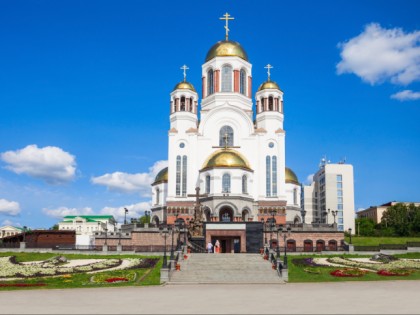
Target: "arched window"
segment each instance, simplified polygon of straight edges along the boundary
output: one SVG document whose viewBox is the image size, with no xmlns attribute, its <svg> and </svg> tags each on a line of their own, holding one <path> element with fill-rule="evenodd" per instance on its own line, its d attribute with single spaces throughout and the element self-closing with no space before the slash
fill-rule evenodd
<svg viewBox="0 0 420 315">
<path fill-rule="evenodd" d="M 209 194 L 210 192 L 210 179 L 211 181 L 210 175 L 207 175 L 205 179 L 205 188 L 206 194 Z"/>
<path fill-rule="evenodd" d="M 184 155 L 183 157 L 182 166 L 182 196 L 186 197 L 187 185 L 187 156 Z"/>
<path fill-rule="evenodd" d="M 248 193 L 247 190 L 247 177 L 248 176 L 244 175 L 242 177 L 242 192 L 243 194 L 247 194 Z"/>
<path fill-rule="evenodd" d="M 224 174 L 222 178 L 222 193 L 230 193 L 231 185 L 231 178 L 229 174 Z"/>
<path fill-rule="evenodd" d="M 246 95 L 246 73 L 244 69 L 241 69 L 240 74 L 240 93 L 244 95 Z"/>
<path fill-rule="evenodd" d="M 180 111 L 185 111 L 186 107 L 185 101 L 185 97 L 183 95 L 181 98 Z"/>
<path fill-rule="evenodd" d="M 270 156 L 266 156 L 266 196 L 269 197 L 271 196 L 271 158 Z"/>
<path fill-rule="evenodd" d="M 277 160 L 276 156 L 273 156 L 272 159 L 272 192 L 272 196 L 277 196 Z"/>
<path fill-rule="evenodd" d="M 191 96 L 190 100 L 190 104 L 189 111 L 192 112 L 193 112 L 194 102 L 193 103 L 193 99 Z"/>
<path fill-rule="evenodd" d="M 176 161 L 176 195 L 179 196 L 180 196 L 181 192 L 181 156 L 177 156 Z"/>
<path fill-rule="evenodd" d="M 224 92 L 232 92 L 232 68 L 230 65 L 226 65 L 222 67 L 222 87 L 221 91 Z"/>
<path fill-rule="evenodd" d="M 233 139 L 234 133 L 232 127 L 226 125 L 221 128 L 219 132 L 219 146 L 233 146 Z"/>
<path fill-rule="evenodd" d="M 249 221 L 249 211 L 245 209 L 245 210 L 242 211 L 242 221 Z"/>
<path fill-rule="evenodd" d="M 156 204 L 160 204 L 160 191 L 158 187 L 156 190 Z"/>
<path fill-rule="evenodd" d="M 277 196 L 277 157 L 275 156 L 266 156 L 266 196 L 269 197 L 273 196 Z"/>
<path fill-rule="evenodd" d="M 268 109 L 269 111 L 273 111 L 273 110 L 274 104 L 273 106 L 274 101 L 272 96 L 271 95 L 268 99 Z"/>
<path fill-rule="evenodd" d="M 210 95 L 214 93 L 214 74 L 212 69 L 210 69 L 207 74 L 207 95 Z"/>
<path fill-rule="evenodd" d="M 265 98 L 261 98 L 261 111 L 265 111 L 266 110 L 265 107 Z"/>
</svg>

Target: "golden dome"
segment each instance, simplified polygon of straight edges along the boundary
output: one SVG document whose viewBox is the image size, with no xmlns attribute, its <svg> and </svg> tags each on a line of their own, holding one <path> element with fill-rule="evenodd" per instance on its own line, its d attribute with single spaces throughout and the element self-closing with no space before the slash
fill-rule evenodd
<svg viewBox="0 0 420 315">
<path fill-rule="evenodd" d="M 285 175 L 286 183 L 290 183 L 298 185 L 300 185 L 298 179 L 296 175 L 291 169 L 286 167 L 285 170 Z"/>
<path fill-rule="evenodd" d="M 277 83 L 273 81 L 269 80 L 267 81 L 266 81 L 259 86 L 258 91 L 260 91 L 266 89 L 276 89 L 280 90 L 280 89 Z"/>
<path fill-rule="evenodd" d="M 205 60 L 206 62 L 216 57 L 221 56 L 236 56 L 248 61 L 248 57 L 246 52 L 238 42 L 227 40 L 223 40 L 225 41 L 220 41 L 211 47 L 206 56 Z"/>
<path fill-rule="evenodd" d="M 181 81 L 183 82 L 180 82 L 175 86 L 173 90 L 182 89 L 188 89 L 192 91 L 196 92 L 196 91 L 193 85 L 190 83 L 186 81 Z"/>
<path fill-rule="evenodd" d="M 168 167 L 162 169 L 157 175 L 155 179 L 155 180 L 152 185 L 154 185 L 158 184 L 162 182 L 167 182 L 168 180 Z"/>
<path fill-rule="evenodd" d="M 244 157 L 238 152 L 234 150 L 230 149 L 223 149 L 218 151 L 217 151 L 210 156 L 204 164 L 202 170 L 213 168 L 229 167 L 230 168 L 241 168 L 251 170 L 250 166 Z"/>
</svg>

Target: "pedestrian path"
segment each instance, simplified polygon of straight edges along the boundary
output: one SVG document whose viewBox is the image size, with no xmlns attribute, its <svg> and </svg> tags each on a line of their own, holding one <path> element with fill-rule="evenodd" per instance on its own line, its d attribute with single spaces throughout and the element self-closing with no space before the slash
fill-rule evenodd
<svg viewBox="0 0 420 315">
<path fill-rule="evenodd" d="M 277 275 L 277 270 L 273 270 L 270 263 L 262 258 L 260 254 L 216 254 L 194 253 L 188 255 L 188 258 L 179 262 L 181 266 L 181 271 L 174 271 L 168 284 L 260 284 L 281 284 L 285 282 Z"/>
</svg>

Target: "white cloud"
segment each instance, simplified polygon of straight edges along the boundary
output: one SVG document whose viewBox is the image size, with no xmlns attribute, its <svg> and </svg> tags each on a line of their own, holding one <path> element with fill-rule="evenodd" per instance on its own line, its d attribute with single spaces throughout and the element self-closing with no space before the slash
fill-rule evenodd
<svg viewBox="0 0 420 315">
<path fill-rule="evenodd" d="M 71 215 L 90 215 L 94 214 L 92 208 L 88 207 L 82 208 L 78 208 L 58 207 L 60 208 L 52 209 L 44 208 L 42 212 L 48 216 L 58 219 L 62 219 L 64 216 Z"/>
<path fill-rule="evenodd" d="M 356 212 L 362 211 L 366 209 L 361 207 L 357 209 Z"/>
<path fill-rule="evenodd" d="M 19 203 L 14 201 L 9 201 L 5 199 L 0 199 L 0 214 L 12 216 L 14 216 L 18 215 L 21 211 Z"/>
<path fill-rule="evenodd" d="M 109 190 L 113 190 L 122 192 L 127 193 L 139 193 L 143 197 L 151 197 L 151 188 L 150 186 L 154 180 L 158 172 L 162 169 L 167 166 L 167 161 L 157 161 L 153 166 L 149 168 L 149 173 L 142 173 L 132 174 L 121 172 L 108 173 L 104 175 L 96 177 L 91 177 L 91 182 L 94 184 L 102 185 L 106 186 Z"/>
<path fill-rule="evenodd" d="M 37 145 L 29 145 L 22 149 L 14 151 L 8 151 L 1 154 L 1 159 L 9 164 L 6 168 L 18 174 L 26 174 L 33 177 L 42 179 L 50 184 L 57 184 L 71 181 L 75 175 L 76 164 L 74 156 L 57 147 L 49 146 L 42 148 L 38 148 Z"/>
<path fill-rule="evenodd" d="M 138 218 L 143 215 L 145 210 L 150 210 L 151 206 L 151 202 L 139 202 L 141 203 L 134 204 L 118 207 L 104 207 L 100 212 L 101 214 L 106 215 L 113 215 L 116 220 L 120 222 L 124 222 L 124 215 L 125 211 L 124 208 L 127 208 L 128 212 L 126 217 L 128 222 L 129 222 L 130 218 Z"/>
<path fill-rule="evenodd" d="M 420 92 L 414 92 L 411 90 L 404 90 L 402 91 L 401 91 L 392 95 L 391 96 L 392 99 L 396 99 L 400 101 L 409 101 L 416 100 L 420 99 Z"/>
<path fill-rule="evenodd" d="M 307 185 L 311 185 L 313 182 L 313 178 L 314 174 L 311 174 L 307 176 L 306 181 Z"/>
<path fill-rule="evenodd" d="M 393 83 L 406 85 L 414 81 L 420 80 L 420 31 L 414 31 L 411 33 L 406 33 L 400 28 L 385 29 L 376 23 L 371 23 L 365 27 L 364 31 L 359 35 L 345 42 L 339 44 L 341 51 L 340 55 L 342 59 L 336 66 L 338 74 L 353 73 L 360 77 L 364 81 L 373 84 L 389 80 Z"/>
</svg>

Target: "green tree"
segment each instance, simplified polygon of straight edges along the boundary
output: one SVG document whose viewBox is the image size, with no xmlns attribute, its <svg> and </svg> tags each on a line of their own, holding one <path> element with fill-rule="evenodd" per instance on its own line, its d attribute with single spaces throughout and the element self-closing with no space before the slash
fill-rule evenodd
<svg viewBox="0 0 420 315">
<path fill-rule="evenodd" d="M 139 220 L 139 221 L 141 224 L 150 223 L 150 215 L 144 215 L 140 217 Z"/>
<path fill-rule="evenodd" d="M 373 220 L 369 218 L 358 218 L 360 219 L 356 219 L 356 229 L 359 229 L 357 230 L 356 231 L 357 235 L 364 236 L 371 236 L 375 235 L 375 224 Z"/>
<path fill-rule="evenodd" d="M 59 225 L 58 224 L 54 224 L 50 229 L 51 230 L 58 230 L 59 229 Z"/>
<path fill-rule="evenodd" d="M 405 236 L 414 235 L 420 232 L 420 206 L 416 206 L 412 204 L 407 205 L 402 203 L 399 203 L 394 205 L 387 208 L 383 215 L 381 224 L 387 228 L 393 228 L 397 236 Z"/>
</svg>

